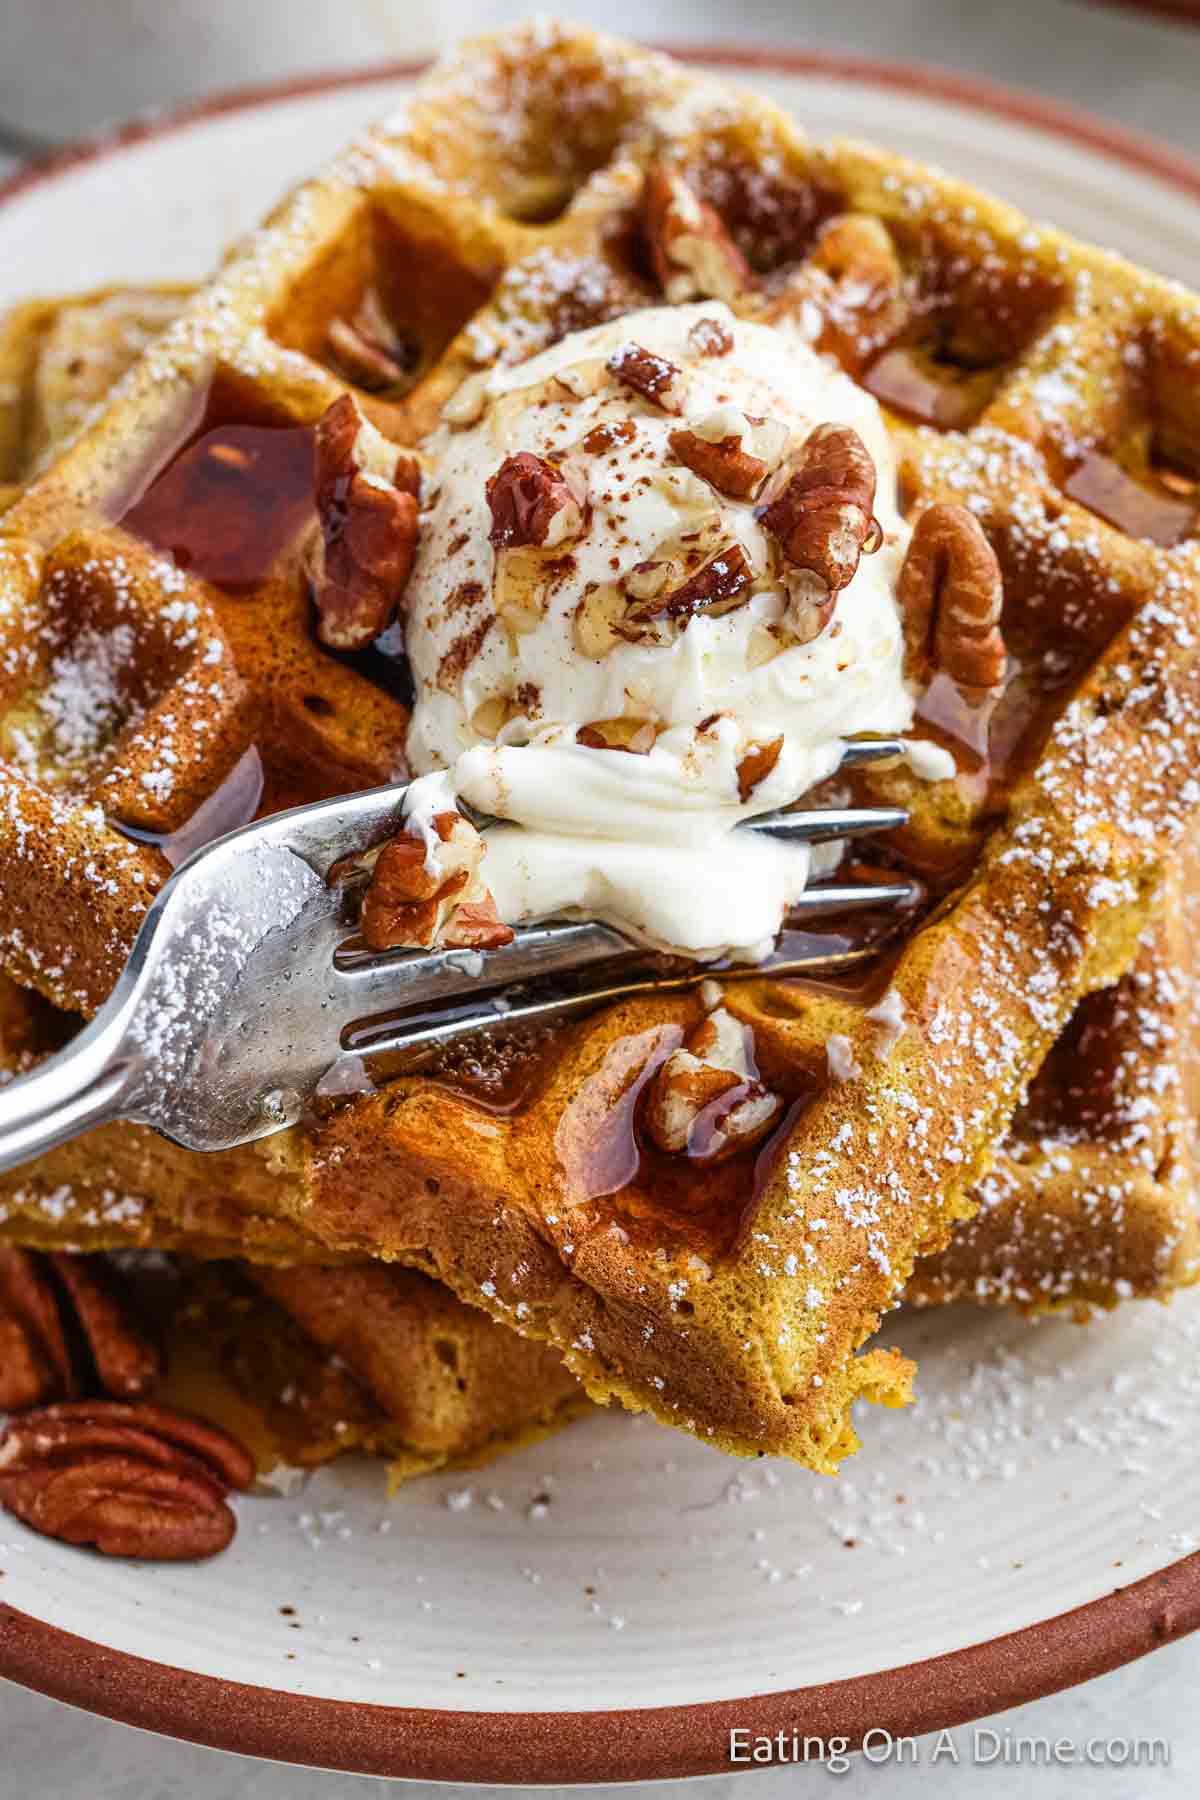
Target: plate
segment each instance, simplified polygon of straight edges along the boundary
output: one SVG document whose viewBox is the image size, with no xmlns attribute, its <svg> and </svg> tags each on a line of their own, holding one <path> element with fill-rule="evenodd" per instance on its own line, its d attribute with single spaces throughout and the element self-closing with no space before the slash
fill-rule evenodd
<svg viewBox="0 0 1200 1800">
<path fill-rule="evenodd" d="M 1200 1376 L 1200 1291 L 1165 1307 L 1135 1304 L 1086 1328 L 961 1310 L 894 1319 L 888 1334 L 921 1362 L 917 1407 L 864 1420 L 865 1448 L 836 1483 L 787 1464 L 735 1462 L 641 1418 L 601 1413 L 540 1446 L 471 1475 L 423 1480 L 388 1502 L 381 1466 L 342 1464 L 287 1498 L 241 1500 L 237 1542 L 212 1565 L 137 1567 L 73 1552 L 0 1519 L 0 1673 L 102 1714 L 219 1747 L 350 1771 L 463 1781 L 598 1782 L 728 1771 L 730 1730 L 858 1739 L 868 1729 L 906 1735 L 988 1714 L 1094 1675 L 1200 1624 Z M 0 189 L 0 300 L 106 282 L 194 278 L 296 178 L 367 120 L 401 104 L 414 71 L 397 67 L 220 100 L 123 133 Z M 1169 153 L 1039 102 L 929 73 L 841 59 L 707 51 L 693 59 L 738 72 L 795 112 L 814 135 L 862 135 L 943 165 L 1043 216 L 1200 286 L 1200 173 Z"/>
</svg>

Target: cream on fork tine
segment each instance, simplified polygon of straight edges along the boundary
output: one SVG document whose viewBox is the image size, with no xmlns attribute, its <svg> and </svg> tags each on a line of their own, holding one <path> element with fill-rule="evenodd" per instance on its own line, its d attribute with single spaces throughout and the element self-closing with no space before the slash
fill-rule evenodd
<svg viewBox="0 0 1200 1800">
<path fill-rule="evenodd" d="M 395 821 L 407 787 L 391 785 L 281 813 L 240 830 L 197 852 L 168 883 L 149 912 L 110 1000 L 69 1047 L 0 1093 L 0 1169 L 11 1168 L 94 1125 L 122 1118 L 149 1125 L 192 1150 L 217 1151 L 260 1138 L 294 1124 L 324 1076 L 335 1077 L 340 1057 L 421 1047 L 495 1023 L 573 1012 L 621 994 L 702 980 L 703 963 L 683 975 L 645 972 L 625 981 L 497 1003 L 495 991 L 637 954 L 631 939 L 600 921 L 553 921 L 520 927 L 510 943 L 484 953 L 460 948 L 369 952 L 347 924 L 345 892 L 328 879 L 336 864 L 365 843 L 377 841 Z M 894 828 L 907 817 L 899 808 L 865 808 L 769 815 L 746 826 L 810 841 Z M 911 882 L 814 887 L 799 902 L 805 914 L 902 904 L 914 894 Z M 845 967 L 855 954 L 833 949 L 779 960 L 780 973 Z M 431 1027 L 413 1011 L 441 1008 L 485 992 L 492 998 Z M 853 746 L 854 758 L 896 754 L 894 740 Z"/>
</svg>

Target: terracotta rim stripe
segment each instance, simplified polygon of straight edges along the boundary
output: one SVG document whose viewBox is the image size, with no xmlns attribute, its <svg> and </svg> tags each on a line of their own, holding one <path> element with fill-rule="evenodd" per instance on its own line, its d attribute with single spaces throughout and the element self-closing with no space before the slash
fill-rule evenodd
<svg viewBox="0 0 1200 1800">
<path fill-rule="evenodd" d="M 897 91 L 922 94 L 1015 120 L 1106 154 L 1200 198 L 1200 166 L 1187 156 L 1141 134 L 1111 125 L 1083 110 L 953 70 L 825 52 L 699 43 L 662 45 L 679 61 L 852 80 Z M 145 115 L 67 148 L 0 181 L 0 205 L 78 165 L 232 112 L 419 75 L 427 65 L 426 59 L 400 59 L 331 75 L 317 75 L 234 89 L 152 115 Z M 1189 8 L 1193 0 L 1146 0 L 1156 6 Z M 1200 0 L 1194 0 L 1195 16 L 1200 20 Z"/>
<path fill-rule="evenodd" d="M 912 1736 L 987 1716 L 1093 1678 L 1200 1628 L 1200 1552 L 1081 1607 L 974 1646 L 868 1676 L 732 1700 L 646 1709 L 548 1713 L 441 1710 L 347 1702 L 243 1684 L 171 1667 L 91 1642 L 0 1603 L 0 1675 L 101 1716 L 227 1751 L 352 1773 L 456 1782 L 573 1784 L 672 1778 L 731 1772 L 727 1751 L 729 1730 L 847 1738 L 855 1746 L 871 1729 Z M 948 101 L 1030 125 L 1134 167 L 1200 200 L 1200 167 L 1178 153 L 1070 108 L 953 72 L 832 54 L 691 45 L 666 47 L 683 61 L 847 80 Z M 418 74 L 424 63 L 401 60 L 350 72 L 232 91 L 154 118 L 141 118 L 0 183 L 0 205 L 87 162 L 227 113 Z M 1192 13 L 1180 0 L 1149 0 L 1159 9 Z"/>
<path fill-rule="evenodd" d="M 970 1648 L 872 1675 L 792 1691 L 703 1704 L 605 1712 L 507 1713 L 389 1707 L 312 1698 L 194 1673 L 107 1649 L 0 1605 L 0 1669 L 12 1680 L 107 1717 L 216 1748 L 346 1772 L 469 1783 L 590 1783 L 688 1777 L 729 1771 L 729 1730 L 847 1738 L 856 1747 L 868 1731 L 914 1736 L 988 1715 L 1103 1674 L 1200 1626 L 1200 1552 L 1166 1570 L 1051 1620 Z"/>
</svg>

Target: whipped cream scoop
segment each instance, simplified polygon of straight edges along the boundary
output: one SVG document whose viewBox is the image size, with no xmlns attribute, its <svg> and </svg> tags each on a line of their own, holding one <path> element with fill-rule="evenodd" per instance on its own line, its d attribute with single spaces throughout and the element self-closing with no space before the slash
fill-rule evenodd
<svg viewBox="0 0 1200 1800">
<path fill-rule="evenodd" d="M 836 769 L 849 735 L 904 732 L 912 723 L 914 699 L 902 676 L 903 633 L 894 591 L 910 533 L 897 508 L 895 455 L 876 400 L 787 329 L 737 320 L 720 303 L 650 308 L 570 336 L 529 361 L 470 377 L 423 448 L 429 479 L 416 564 L 407 589 L 407 647 L 418 691 L 407 750 L 418 780 L 408 799 L 409 816 L 434 813 L 455 795 L 511 824 L 490 829 L 485 879 L 507 921 L 574 912 L 607 919 L 655 944 L 700 956 L 762 956 L 806 883 L 834 866 L 835 849 L 729 836 L 742 819 L 789 804 Z M 678 432 L 776 464 L 828 423 L 853 427 L 875 464 L 877 540 L 812 636 L 796 629 L 795 599 L 755 506 L 764 490 L 731 496 L 681 461 L 670 439 Z M 552 467 L 557 481 L 536 547 L 508 542 L 498 528 L 494 478 L 511 458 Z M 738 571 L 738 591 L 676 618 L 654 598 L 715 564 Z M 613 371 L 631 358 L 651 376 L 638 389 Z M 933 756 L 920 773 L 952 773 Z"/>
</svg>

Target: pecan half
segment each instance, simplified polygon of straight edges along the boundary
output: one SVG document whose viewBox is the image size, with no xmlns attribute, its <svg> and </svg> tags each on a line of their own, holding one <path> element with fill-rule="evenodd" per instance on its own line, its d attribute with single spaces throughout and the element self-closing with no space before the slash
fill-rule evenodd
<svg viewBox="0 0 1200 1800">
<path fill-rule="evenodd" d="M 882 531 L 873 515 L 876 481 L 875 465 L 855 429 L 833 423 L 817 426 L 801 447 L 785 462 L 755 513 L 778 543 L 784 560 L 793 568 L 816 576 L 830 595 L 835 595 L 853 579 L 861 554 L 876 551 L 882 542 Z"/>
<path fill-rule="evenodd" d="M 356 874 L 369 873 L 370 880 L 363 897 L 360 924 L 365 941 L 371 949 L 446 947 L 493 949 L 512 941 L 513 930 L 499 919 L 494 900 L 478 874 L 486 848 L 479 832 L 457 810 L 437 813 L 430 823 L 438 845 L 432 849 L 423 836 L 410 828 L 358 857 L 346 858 L 330 871 L 331 882 Z"/>
<path fill-rule="evenodd" d="M 1008 657 L 1000 625 L 1004 587 L 997 557 L 976 516 L 962 504 L 941 502 L 928 506 L 918 518 L 898 582 L 897 595 L 902 614 L 906 650 L 905 675 L 924 684 L 939 670 L 966 687 L 991 688 L 1003 684 Z"/>
<path fill-rule="evenodd" d="M 642 222 L 653 270 L 667 302 L 676 304 L 713 297 L 731 303 L 755 285 L 751 269 L 714 208 L 698 196 L 677 170 L 659 162 L 647 169 L 642 196 Z"/>
<path fill-rule="evenodd" d="M 0 1444 L 0 1504 L 32 1529 L 65 1543 L 93 1546 L 104 1554 L 148 1560 L 197 1560 L 225 1548 L 236 1531 L 236 1520 L 225 1499 L 231 1489 L 246 1490 L 254 1478 L 254 1461 L 237 1441 L 218 1428 L 191 1416 L 145 1402 L 133 1405 L 102 1401 L 84 1401 L 42 1408 L 11 1422 Z"/>
<path fill-rule="evenodd" d="M 486 496 L 492 520 L 488 538 L 496 549 L 531 547 L 555 549 L 577 539 L 584 531 L 586 492 L 578 472 L 568 471 L 533 453 L 524 451 L 508 456 L 486 483 Z"/>
<path fill-rule="evenodd" d="M 0 1410 L 12 1411 L 50 1400 L 71 1397 L 95 1382 L 113 1397 L 129 1398 L 148 1392 L 162 1374 L 161 1349 L 146 1330 L 117 1271 L 101 1256 L 37 1253 L 14 1247 L 0 1249 Z M 82 1359 L 74 1353 L 76 1343 L 87 1353 Z"/>
<path fill-rule="evenodd" d="M 648 1086 L 643 1123 L 650 1137 L 661 1150 L 711 1162 L 721 1160 L 763 1137 L 779 1114 L 784 1103 L 759 1080 L 752 1052 L 752 1032 L 720 1005 L 686 1035 L 682 1046 L 665 1061 Z"/>
<path fill-rule="evenodd" d="M 322 643 L 341 650 L 364 648 L 390 623 L 411 571 L 418 538 L 419 469 L 415 459 L 390 444 L 364 417 L 352 395 L 343 395 L 329 407 L 316 426 L 314 440 L 314 495 L 320 531 L 310 547 L 309 570 L 318 618 L 317 635 Z"/>
<path fill-rule="evenodd" d="M 673 414 L 682 412 L 685 396 L 685 384 L 682 370 L 670 360 L 630 340 L 621 346 L 609 358 L 605 367 L 614 378 L 663 411 Z"/>
</svg>

